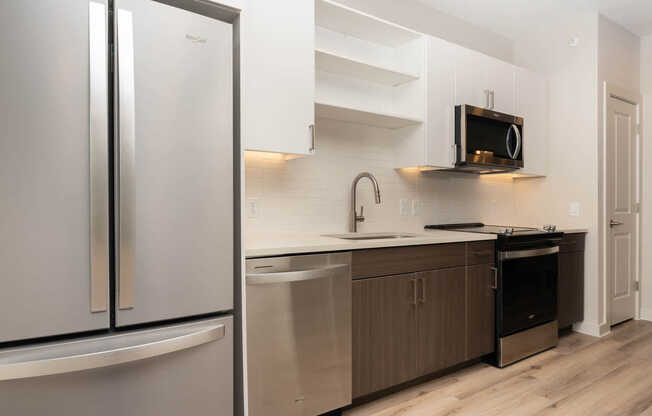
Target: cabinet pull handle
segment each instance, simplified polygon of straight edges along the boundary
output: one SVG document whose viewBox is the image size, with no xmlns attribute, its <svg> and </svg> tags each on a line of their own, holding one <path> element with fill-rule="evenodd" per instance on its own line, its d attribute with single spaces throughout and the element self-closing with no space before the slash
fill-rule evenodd
<svg viewBox="0 0 652 416">
<path fill-rule="evenodd" d="M 425 303 L 426 301 L 426 295 L 425 278 L 419 278 L 419 280 L 421 284 L 421 296 L 420 301 L 421 303 Z"/>
<path fill-rule="evenodd" d="M 312 124 L 308 126 L 311 132 L 311 146 L 309 149 L 310 152 L 314 152 L 316 149 L 316 142 L 315 137 L 316 135 L 315 130 L 315 126 L 316 125 Z"/>
<path fill-rule="evenodd" d="M 490 98 L 491 94 L 491 90 L 485 89 L 487 90 L 484 90 L 486 102 L 485 108 L 490 109 L 491 109 Z"/>
<path fill-rule="evenodd" d="M 491 103 L 491 107 L 489 108 L 494 109 L 495 107 L 495 91 L 491 90 L 490 93 Z"/>
<path fill-rule="evenodd" d="M 417 304 L 417 279 L 411 279 L 411 283 L 413 291 L 413 299 L 411 303 L 411 304 L 416 306 Z"/>
<path fill-rule="evenodd" d="M 490 287 L 495 290 L 497 289 L 498 279 L 498 269 L 495 267 L 490 267 L 494 275 L 493 283 L 494 284 Z"/>
</svg>

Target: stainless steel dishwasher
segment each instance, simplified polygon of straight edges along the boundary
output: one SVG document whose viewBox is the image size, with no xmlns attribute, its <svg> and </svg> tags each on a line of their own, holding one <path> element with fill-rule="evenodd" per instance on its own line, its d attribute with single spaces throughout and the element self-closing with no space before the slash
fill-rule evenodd
<svg viewBox="0 0 652 416">
<path fill-rule="evenodd" d="M 351 313 L 351 252 L 313 255 L 301 255 L 247 260 L 246 267 L 248 387 L 249 416 L 255 416 L 315 416 L 350 404 L 352 392 L 351 349 L 352 328 Z"/>
</svg>

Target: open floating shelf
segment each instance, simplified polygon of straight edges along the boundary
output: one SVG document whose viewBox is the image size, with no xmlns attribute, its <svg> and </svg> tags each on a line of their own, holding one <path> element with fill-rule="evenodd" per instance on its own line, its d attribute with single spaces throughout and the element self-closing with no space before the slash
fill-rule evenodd
<svg viewBox="0 0 652 416">
<path fill-rule="evenodd" d="M 370 111 L 358 108 L 349 107 L 328 103 L 316 102 L 315 105 L 316 118 L 330 119 L 349 122 L 366 125 L 391 129 L 395 129 L 423 123 L 423 120 L 407 117 L 401 115 L 386 113 Z"/>
<path fill-rule="evenodd" d="M 397 71 L 387 68 L 362 62 L 362 61 L 350 58 L 328 51 L 317 49 L 315 52 L 316 69 L 349 76 L 389 86 L 395 86 L 420 79 L 418 75 Z"/>
<path fill-rule="evenodd" d="M 319 0 L 316 4 L 316 25 L 341 33 L 361 39 L 386 46 L 395 47 L 403 45 L 422 36 L 420 33 L 411 30 L 333 2 L 329 0 Z"/>
</svg>

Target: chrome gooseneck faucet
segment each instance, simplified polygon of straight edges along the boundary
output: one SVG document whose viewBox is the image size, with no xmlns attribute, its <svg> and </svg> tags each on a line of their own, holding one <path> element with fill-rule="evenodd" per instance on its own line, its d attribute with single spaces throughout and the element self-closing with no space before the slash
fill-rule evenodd
<svg viewBox="0 0 652 416">
<path fill-rule="evenodd" d="M 378 183 L 375 177 L 371 173 L 367 172 L 363 172 L 356 176 L 353 182 L 352 189 L 352 219 L 351 232 L 357 232 L 357 222 L 364 222 L 364 208 L 365 207 L 361 206 L 360 215 L 357 214 L 356 193 L 358 183 L 361 179 L 366 177 L 371 181 L 374 188 L 375 200 L 375 204 L 380 204 L 381 200 L 380 191 Z"/>
</svg>

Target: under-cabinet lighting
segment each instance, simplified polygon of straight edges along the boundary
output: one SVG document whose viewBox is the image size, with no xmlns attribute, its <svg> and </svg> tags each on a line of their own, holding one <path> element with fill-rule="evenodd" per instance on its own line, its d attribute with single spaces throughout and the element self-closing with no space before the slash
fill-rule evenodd
<svg viewBox="0 0 652 416">
<path fill-rule="evenodd" d="M 245 159 L 248 160 L 290 160 L 298 158 L 305 157 L 303 155 L 291 154 L 273 152 L 255 151 L 245 150 Z"/>
</svg>

